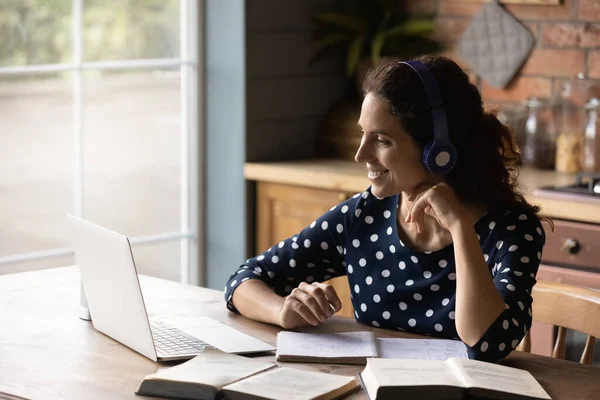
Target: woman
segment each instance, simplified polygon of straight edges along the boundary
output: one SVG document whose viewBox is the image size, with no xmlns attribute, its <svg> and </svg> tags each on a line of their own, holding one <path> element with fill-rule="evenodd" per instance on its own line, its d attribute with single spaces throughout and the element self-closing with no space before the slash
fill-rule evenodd
<svg viewBox="0 0 600 400">
<path fill-rule="evenodd" d="M 322 323 L 342 306 L 332 286 L 320 283 L 335 276 L 348 275 L 355 318 L 361 323 L 381 328 L 460 339 L 466 344 L 471 358 L 496 362 L 508 355 L 518 344 L 531 324 L 531 294 L 545 241 L 544 232 L 537 214 L 540 209 L 529 204 L 517 190 L 515 161 L 518 155 L 511 134 L 494 115 L 484 111 L 478 89 L 470 83 L 467 75 L 450 59 L 437 56 L 420 57 L 421 73 L 406 63 L 395 61 L 384 62 L 368 73 L 363 86 L 364 96 L 359 122 L 362 138 L 355 160 L 365 164 L 371 185 L 366 191 L 336 206 L 299 233 L 246 262 L 230 278 L 224 290 L 228 308 L 253 319 L 282 326 L 287 329 Z M 440 116 L 433 117 L 436 108 L 445 111 L 449 138 L 458 154 L 444 154 L 440 165 L 447 164 L 449 171 L 424 164 L 423 153 L 434 138 L 434 125 L 439 130 Z M 434 104 L 432 84 L 439 89 L 444 106 Z M 421 79 L 427 70 L 432 81 L 428 84 Z"/>
</svg>

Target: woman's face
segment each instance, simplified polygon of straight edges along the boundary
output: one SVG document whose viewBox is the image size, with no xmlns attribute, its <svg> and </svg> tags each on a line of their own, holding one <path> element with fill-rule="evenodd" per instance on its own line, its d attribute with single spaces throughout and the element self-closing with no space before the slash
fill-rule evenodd
<svg viewBox="0 0 600 400">
<path fill-rule="evenodd" d="M 368 171 L 368 177 L 372 184 L 372 193 L 378 198 L 385 198 L 403 192 L 413 193 L 425 182 L 437 179 L 424 166 L 422 162 L 422 152 L 406 131 L 402 127 L 398 118 L 390 113 L 388 103 L 369 93 L 363 101 L 359 121 L 359 125 L 363 133 L 360 146 L 355 156 L 356 162 L 365 163 Z"/>
</svg>

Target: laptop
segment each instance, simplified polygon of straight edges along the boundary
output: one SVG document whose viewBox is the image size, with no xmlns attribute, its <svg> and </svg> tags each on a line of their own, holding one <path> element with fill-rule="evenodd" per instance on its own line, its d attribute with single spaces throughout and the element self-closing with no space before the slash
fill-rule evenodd
<svg viewBox="0 0 600 400">
<path fill-rule="evenodd" d="M 80 271 L 82 283 L 94 328 L 108 336 L 154 361 L 166 361 L 190 359 L 199 354 L 209 345 L 229 353 L 239 354 L 256 353 L 275 350 L 275 347 L 236 330 L 213 319 L 204 317 L 186 319 L 182 326 L 174 326 L 162 319 L 154 320 L 148 317 L 137 273 L 129 239 L 125 236 L 71 215 L 67 213 L 67 220 L 71 233 L 73 246 Z"/>
</svg>

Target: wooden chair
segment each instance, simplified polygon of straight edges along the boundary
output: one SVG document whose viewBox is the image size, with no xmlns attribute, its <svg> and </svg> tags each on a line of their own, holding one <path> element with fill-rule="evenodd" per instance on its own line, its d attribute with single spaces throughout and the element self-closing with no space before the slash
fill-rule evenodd
<svg viewBox="0 0 600 400">
<path fill-rule="evenodd" d="M 552 354 L 553 358 L 565 359 L 566 345 L 566 329 L 573 329 L 584 333 L 588 335 L 583 353 L 580 360 L 581 364 L 592 364 L 595 338 L 600 336 L 600 293 L 586 288 L 548 281 L 538 281 L 532 290 L 533 304 L 533 320 L 553 325 L 558 327 L 558 334 Z M 530 332 L 528 332 L 517 349 L 523 351 L 530 352 L 531 348 Z"/>
</svg>

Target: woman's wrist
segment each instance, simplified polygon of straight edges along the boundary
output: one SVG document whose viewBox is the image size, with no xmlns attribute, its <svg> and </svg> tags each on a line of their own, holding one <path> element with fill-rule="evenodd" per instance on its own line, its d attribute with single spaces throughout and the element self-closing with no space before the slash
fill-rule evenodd
<svg viewBox="0 0 600 400">
<path fill-rule="evenodd" d="M 466 212 L 462 212 L 458 215 L 457 215 L 448 227 L 452 237 L 455 239 L 458 235 L 462 235 L 470 231 L 475 232 L 472 222 Z"/>
</svg>

